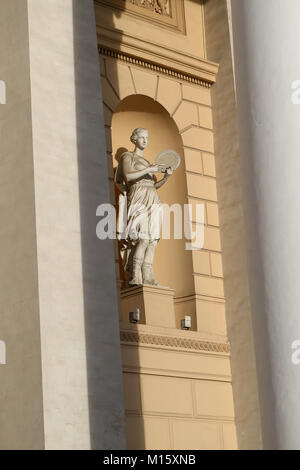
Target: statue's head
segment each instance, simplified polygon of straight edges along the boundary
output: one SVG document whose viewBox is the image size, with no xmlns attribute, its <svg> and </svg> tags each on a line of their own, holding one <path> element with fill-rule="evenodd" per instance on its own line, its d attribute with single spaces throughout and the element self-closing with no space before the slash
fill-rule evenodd
<svg viewBox="0 0 300 470">
<path fill-rule="evenodd" d="M 138 148 L 142 150 L 144 150 L 146 147 L 148 143 L 149 137 L 149 133 L 147 129 L 142 128 L 138 128 L 133 131 L 130 139 L 133 144 Z"/>
</svg>

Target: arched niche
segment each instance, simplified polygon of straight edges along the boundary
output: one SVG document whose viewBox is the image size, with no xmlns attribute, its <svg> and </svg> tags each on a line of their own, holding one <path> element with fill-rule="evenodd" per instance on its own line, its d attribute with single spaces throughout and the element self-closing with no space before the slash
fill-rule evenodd
<svg viewBox="0 0 300 470">
<path fill-rule="evenodd" d="M 132 130 L 138 127 L 143 127 L 149 130 L 150 137 L 148 146 L 144 154 L 145 158 L 152 163 L 160 151 L 168 148 L 176 150 L 182 157 L 181 165 L 170 179 L 162 188 L 158 190 L 161 201 L 170 205 L 176 203 L 182 205 L 182 210 L 187 201 L 187 192 L 184 162 L 184 151 L 181 137 L 174 121 L 164 107 L 149 97 L 142 95 L 131 95 L 122 100 L 116 108 L 114 112 L 111 125 L 112 139 L 112 155 L 114 168 L 116 167 L 121 154 L 127 150 L 132 150 L 133 146 L 130 141 L 130 137 Z M 154 269 L 160 285 L 175 289 L 175 296 L 182 296 L 194 294 L 192 258 L 191 252 L 185 250 L 186 240 L 173 240 L 173 223 L 171 223 L 171 240 L 161 240 L 158 245 L 155 256 Z M 120 270 L 122 279 L 122 267 Z"/>
</svg>

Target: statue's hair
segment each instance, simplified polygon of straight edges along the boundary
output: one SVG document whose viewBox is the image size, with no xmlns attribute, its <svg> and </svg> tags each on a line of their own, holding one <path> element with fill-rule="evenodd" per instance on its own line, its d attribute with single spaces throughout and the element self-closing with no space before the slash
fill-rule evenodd
<svg viewBox="0 0 300 470">
<path fill-rule="evenodd" d="M 148 130 L 144 128 L 136 128 L 132 133 L 131 138 L 130 136 L 130 141 L 134 144 L 136 143 L 138 136 L 142 131 L 147 131 L 148 133 Z"/>
</svg>

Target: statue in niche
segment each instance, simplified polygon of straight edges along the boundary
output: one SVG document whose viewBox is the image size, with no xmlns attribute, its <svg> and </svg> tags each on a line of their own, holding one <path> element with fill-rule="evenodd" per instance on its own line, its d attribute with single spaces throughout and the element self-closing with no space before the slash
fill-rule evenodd
<svg viewBox="0 0 300 470">
<path fill-rule="evenodd" d="M 122 153 L 115 175 L 115 182 L 121 193 L 119 197 L 119 209 L 117 229 L 117 235 L 121 245 L 121 256 L 126 277 L 126 285 L 133 286 L 145 284 L 158 286 L 153 269 L 153 265 L 155 250 L 159 240 L 163 213 L 163 207 L 158 195 L 157 190 L 165 184 L 180 163 L 180 156 L 172 150 L 163 151 L 156 157 L 155 164 L 150 164 L 143 156 L 144 151 L 147 146 L 149 138 L 148 130 L 143 128 L 137 128 L 132 133 L 130 140 L 135 146 L 134 151 Z M 154 173 L 164 173 L 164 177 L 157 181 Z"/>
</svg>

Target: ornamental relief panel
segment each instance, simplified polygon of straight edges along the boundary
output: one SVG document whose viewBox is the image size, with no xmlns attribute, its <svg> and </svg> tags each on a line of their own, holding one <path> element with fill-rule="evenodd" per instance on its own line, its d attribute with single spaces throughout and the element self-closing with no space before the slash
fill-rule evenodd
<svg viewBox="0 0 300 470">
<path fill-rule="evenodd" d="M 159 14 L 164 15 L 170 16 L 170 0 L 127 0 L 128 1 L 133 4 L 152 11 Z M 124 0 L 122 1 L 126 2 L 126 0 Z"/>
<path fill-rule="evenodd" d="M 171 29 L 185 34 L 184 0 L 95 0 L 95 3 L 114 9 L 121 10 L 126 14 L 133 15 L 141 19 L 161 26 L 165 28 Z"/>
</svg>

